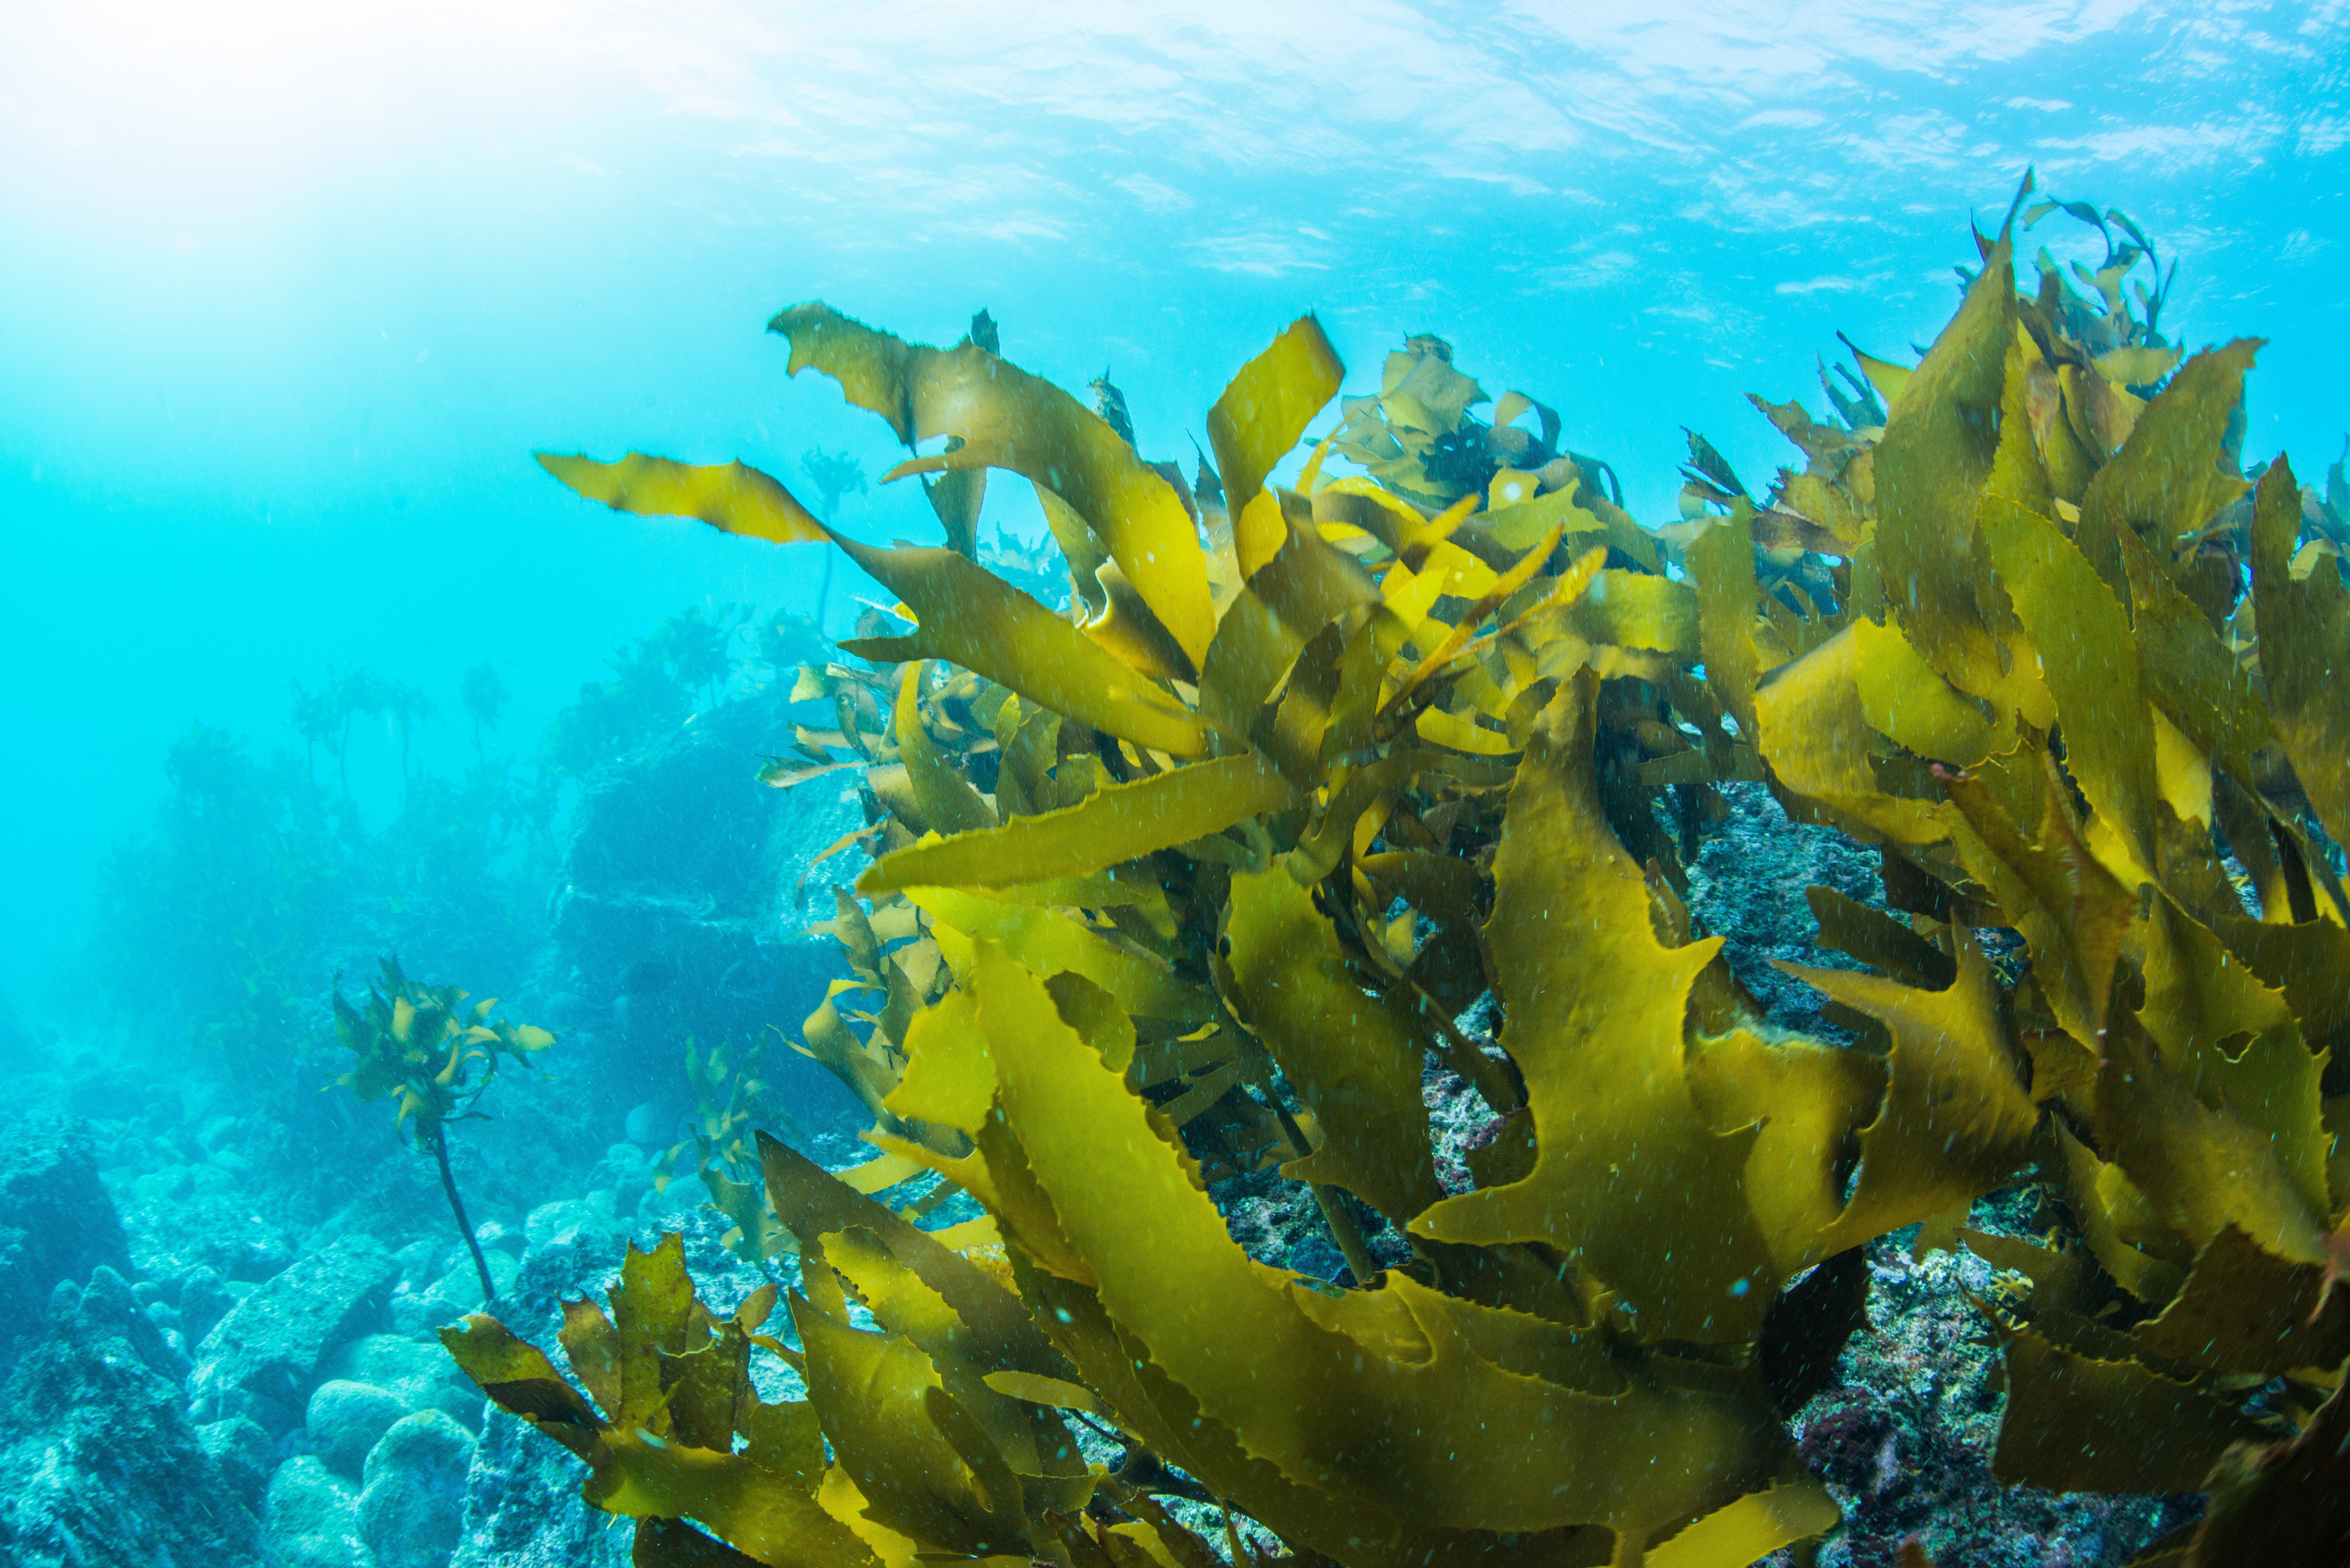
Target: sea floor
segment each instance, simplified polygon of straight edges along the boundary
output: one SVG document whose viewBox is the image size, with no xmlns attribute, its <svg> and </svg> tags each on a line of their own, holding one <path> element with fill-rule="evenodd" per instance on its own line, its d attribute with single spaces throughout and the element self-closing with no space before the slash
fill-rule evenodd
<svg viewBox="0 0 2350 1568">
<path fill-rule="evenodd" d="M 15 1094 L 0 1127 L 0 1563 L 35 1568 L 200 1563 L 208 1568 L 567 1568 L 627 1562 L 632 1530 L 581 1501 L 577 1461 L 484 1402 L 440 1349 L 435 1331 L 484 1306 L 482 1288 L 430 1158 L 399 1143 L 382 1109 L 324 1093 L 332 1063 L 301 1058 L 239 1070 L 154 1043 L 35 1032 L 15 1044 Z M 633 869 L 603 885 L 577 875 L 541 977 L 513 1006 L 547 1009 L 570 1058 L 552 1079 L 519 1075 L 497 1086 L 494 1118 L 452 1128 L 452 1167 L 509 1325 L 551 1348 L 563 1299 L 608 1290 L 627 1246 L 681 1230 L 697 1289 L 721 1311 L 793 1271 L 789 1259 L 749 1263 L 720 1243 L 726 1226 L 692 1178 L 662 1184 L 656 1168 L 680 1107 L 637 1086 L 663 1077 L 633 1044 L 679 1027 L 687 985 L 626 961 L 648 946 L 723 979 L 746 973 L 743 930 L 706 887 L 650 885 Z M 1991 1473 L 2002 1399 L 1994 1325 L 1973 1303 L 1994 1287 L 1988 1265 L 1961 1250 L 1913 1258 L 1906 1231 L 1869 1244 L 1868 1326 L 1846 1345 L 1835 1381 L 1790 1420 L 1804 1460 L 1844 1504 L 1846 1521 L 1801 1560 L 1838 1568 L 1887 1568 L 1911 1539 L 1947 1564 L 2114 1568 L 2192 1515 L 2199 1499 L 2059 1497 L 2001 1486 Z M 1738 976 L 1790 1028 L 1817 1026 L 1815 999 L 1766 961 L 1819 961 L 1803 889 L 1820 883 L 1867 900 L 1875 888 L 1873 854 L 1824 830 L 1792 827 L 1760 786 L 1731 786 L 1731 817 L 1690 865 L 1689 909 L 1702 929 L 1722 934 Z M 1246 1178 L 1216 1189 L 1233 1238 L 1262 1261 L 1336 1281 L 1345 1267 L 1324 1223 L 1295 1185 Z M 1442 1180 L 1464 1189 L 1466 1150 L 1493 1135 L 1491 1110 L 1458 1079 L 1432 1065 L 1426 1083 Z M 732 763 L 700 739 L 612 785 L 636 821 L 660 817 L 662 793 Z M 845 1122 L 811 1112 L 786 1132 L 809 1155 L 837 1169 L 870 1156 Z M 2038 1193 L 2028 1185 L 1977 1205 L 1975 1225 L 2016 1235 L 2046 1231 Z M 798 893 L 806 859 L 761 848 L 760 833 L 821 844 L 814 823 L 738 835 L 778 886 Z M 761 982 L 786 986 L 819 947 L 760 948 Z M 788 1367 L 764 1360 L 756 1376 L 770 1399 L 797 1391 Z M 1409 1256 L 1402 1236 L 1370 1226 L 1371 1249 L 1390 1267 Z"/>
</svg>

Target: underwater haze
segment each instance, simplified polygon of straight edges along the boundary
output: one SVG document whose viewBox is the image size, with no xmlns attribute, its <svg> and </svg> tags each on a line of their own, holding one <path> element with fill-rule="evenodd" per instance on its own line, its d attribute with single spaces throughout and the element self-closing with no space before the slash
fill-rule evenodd
<svg viewBox="0 0 2350 1568">
<path fill-rule="evenodd" d="M 1991 0 L 1199 4 L 0 0 L 0 1568 L 687 1568 L 1041 1562 L 1061 1568 L 2343 1568 L 2350 1546 L 2350 3 Z"/>
<path fill-rule="evenodd" d="M 0 968 L 16 995 L 39 992 L 88 925 L 97 864 L 159 795 L 161 752 L 192 720 L 282 742 L 286 681 L 365 664 L 450 700 L 461 670 L 490 659 L 515 693 L 515 727 L 534 729 L 616 643 L 690 603 L 812 604 L 816 560 L 579 511 L 527 461 L 532 450 L 643 450 L 790 468 L 806 448 L 849 451 L 878 473 L 895 443 L 758 330 L 776 307 L 812 297 L 920 341 L 951 342 L 985 307 L 1017 362 L 1073 388 L 1108 369 L 1149 452 L 1181 457 L 1229 369 L 1301 309 L 1318 312 L 1360 388 L 1404 334 L 1438 332 L 1492 385 L 1523 387 L 1560 409 L 1568 445 L 1614 463 L 1644 521 L 1672 514 L 1682 425 L 1700 429 L 1750 475 L 1778 462 L 1775 438 L 1741 395 L 1805 396 L 1837 330 L 1885 355 L 1924 338 L 1948 313 L 1965 213 L 2001 212 L 2026 164 L 2055 195 L 2122 208 L 2181 265 L 2171 315 L 2185 340 L 2267 336 L 2245 450 L 2331 458 L 2344 419 L 2327 377 L 2345 354 L 2350 19 L 2338 7 L 2087 5 L 1413 7 L 377 5 L 252 5 L 22 7 L 0 21 L 0 515 L 7 519 L 6 727 L 36 760 L 3 784 L 11 882 Z M 850 499 L 842 522 L 863 538 L 936 537 L 909 483 Z M 463 746 L 447 725 L 423 738 L 438 766 Z"/>
</svg>

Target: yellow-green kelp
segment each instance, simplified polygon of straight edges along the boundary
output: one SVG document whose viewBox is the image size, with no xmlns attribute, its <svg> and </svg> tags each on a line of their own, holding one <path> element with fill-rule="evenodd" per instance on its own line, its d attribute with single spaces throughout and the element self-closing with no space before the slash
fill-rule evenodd
<svg viewBox="0 0 2350 1568">
<path fill-rule="evenodd" d="M 1214 1555 L 1151 1495 L 1168 1466 L 1306 1558 L 1380 1568 L 1494 1561 L 1734 1568 L 1833 1525 L 1836 1505 L 1795 1461 L 1783 1428 L 1859 1322 L 1859 1247 L 1903 1226 L 1992 1262 L 2010 1400 L 1998 1473 L 2054 1490 L 2197 1490 L 2225 1459 L 2272 1499 L 2313 1466 L 2294 1442 L 2350 1359 L 2338 1050 L 2350 1021 L 2350 932 L 2325 844 L 2350 833 L 2350 607 L 2331 559 L 2294 552 L 2303 499 L 2282 461 L 2251 496 L 2223 455 L 2252 342 L 2177 359 L 2116 296 L 2089 310 L 2051 265 L 2035 295 L 2012 286 L 2011 217 L 1921 365 L 1863 361 L 1882 426 L 1765 406 L 1808 465 L 1660 539 L 1596 493 L 1597 465 L 1557 452 L 1524 469 L 1479 424 L 1480 485 L 1461 485 L 1461 411 L 1482 394 L 1416 339 L 1287 489 L 1265 482 L 1339 386 L 1338 360 L 1309 317 L 1240 372 L 1208 421 L 1222 484 L 1182 486 L 1076 401 L 972 341 L 936 351 L 807 304 L 773 327 L 905 441 L 948 441 L 899 472 L 1013 472 L 1034 483 L 1074 578 L 1067 615 L 999 580 L 960 547 L 875 549 L 837 535 L 754 469 L 543 457 L 581 495 L 781 542 L 833 542 L 900 599 L 911 632 L 843 645 L 863 661 L 803 670 L 795 697 L 830 699 L 837 727 L 798 732 L 773 782 L 859 769 L 878 857 L 829 924 L 852 972 L 805 1026 L 805 1044 L 873 1111 L 876 1160 L 837 1179 L 766 1143 L 767 1199 L 801 1257 L 796 1351 L 765 1334 L 766 1299 L 722 1323 L 696 1304 L 673 1246 L 632 1257 L 610 1318 L 575 1303 L 562 1335 L 588 1398 L 487 1317 L 445 1337 L 490 1394 L 588 1460 L 590 1501 L 639 1519 L 639 1563 L 889 1563 L 941 1557 L 1204 1567 Z M 1860 1045 L 1797 1039 L 1767 1021 L 1683 907 L 1682 848 L 1652 804 L 1699 827 L 1730 780 L 1764 780 L 1791 815 L 1882 846 L 1889 915 L 1815 888 L 1823 940 L 1872 971 L 1802 969 Z M 1311 1187 L 1355 1284 L 1338 1291 L 1253 1261 L 1227 1235 L 1208 1184 L 1268 1168 Z M 1454 1196 L 1435 1181 L 1420 1075 L 1432 1054 L 1512 1118 Z M 2076 1225 L 2044 1246 L 1962 1232 L 1971 1201 L 2029 1174 L 2059 1191 Z M 868 1197 L 926 1168 L 985 1216 L 933 1232 Z M 806 1403 L 760 1404 L 743 1370 L 755 1344 L 801 1368 Z M 1074 1418 L 1159 1460 L 1111 1474 L 1075 1458 Z M 2262 1510 L 2234 1508 L 2223 1546 L 2168 1545 L 2176 1561 L 2239 1561 Z M 1381 1271 L 1361 1231 L 1374 1213 L 1409 1237 L 1410 1262 Z M 1498 1050 L 1461 1035 L 1454 1016 L 1491 993 Z M 2029 965 L 1993 965 L 1972 932 L 2020 931 Z M 1372 478 L 1323 472 L 1333 447 L 1364 458 Z"/>
<path fill-rule="evenodd" d="M 341 994 L 339 974 L 331 997 L 338 1044 L 354 1056 L 352 1066 L 326 1087 L 344 1087 L 363 1104 L 389 1096 L 394 1106 L 396 1132 L 404 1140 L 411 1136 L 433 1156 L 453 1218 L 475 1264 L 485 1303 L 495 1303 L 496 1288 L 455 1184 L 447 1149 L 447 1123 L 480 1115 L 472 1108 L 495 1080 L 504 1057 L 527 1069 L 533 1057 L 556 1043 L 549 1031 L 494 1017 L 494 997 L 466 1006 L 468 992 L 459 987 L 429 985 L 409 979 L 394 956 L 384 957 L 362 1006 L 355 1006 Z"/>
</svg>

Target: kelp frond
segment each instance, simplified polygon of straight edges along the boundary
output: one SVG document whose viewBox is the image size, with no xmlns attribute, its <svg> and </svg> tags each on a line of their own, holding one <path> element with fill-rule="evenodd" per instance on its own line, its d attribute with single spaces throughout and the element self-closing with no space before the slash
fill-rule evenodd
<svg viewBox="0 0 2350 1568">
<path fill-rule="evenodd" d="M 2256 342 L 2178 358 L 2154 332 L 2159 294 L 2118 286 L 2149 245 L 2113 213 L 2093 309 L 2051 268 L 2034 295 L 2013 286 L 2013 217 L 1982 246 L 1958 314 L 1912 369 L 1867 358 L 1830 390 L 1839 422 L 1761 404 L 1804 456 L 1760 502 L 1694 437 L 1688 517 L 1660 536 L 1621 512 L 1603 466 L 1558 449 L 1558 416 L 1515 392 L 1493 409 L 1439 339 L 1412 338 L 1319 444 L 1295 490 L 1268 480 L 1340 387 L 1338 361 L 1310 317 L 1281 334 L 1218 400 L 1196 486 L 1077 402 L 973 341 L 933 350 L 807 304 L 773 327 L 907 443 L 947 438 L 898 473 L 1014 472 L 1035 486 L 1071 577 L 1064 612 L 953 549 L 874 549 L 834 534 L 766 475 L 643 458 L 542 460 L 583 495 L 775 540 L 831 540 L 898 597 L 911 630 L 855 639 L 792 693 L 833 713 L 764 775 L 778 785 L 843 769 L 861 779 L 876 858 L 827 924 L 848 964 L 802 1041 L 872 1112 L 877 1158 L 837 1179 L 766 1144 L 767 1198 L 800 1251 L 806 1404 L 705 1418 L 691 1365 L 733 1367 L 757 1325 L 713 1326 L 667 1263 L 661 1313 L 581 1332 L 654 1373 L 585 1402 L 481 1319 L 456 1344 L 492 1395 L 590 1459 L 603 1507 L 705 1528 L 761 1563 L 944 1555 L 1204 1563 L 1149 1493 L 1203 1490 L 1303 1554 L 1399 1568 L 1534 1552 L 1546 1562 L 1742 1565 L 1835 1522 L 1835 1505 L 1796 1465 L 1783 1421 L 1856 1324 L 1856 1248 L 1907 1225 L 1951 1246 L 1972 1200 L 2036 1171 L 2078 1221 L 2049 1246 L 1966 1236 L 2020 1284 L 1994 1304 L 2012 1392 L 1999 1473 L 2054 1490 L 2195 1490 L 2236 1442 L 2270 1442 L 2259 1486 L 2307 1469 L 2291 1440 L 2350 1360 L 2350 1293 L 2331 1289 L 2350 1181 L 2341 1147 L 2350 947 L 2335 850 L 2350 825 L 2350 715 L 2329 675 L 2350 661 L 2350 592 L 2300 541 L 2312 505 L 2283 461 L 2238 478 L 2230 433 Z M 1862 1044 L 1799 1039 L 1765 1018 L 1687 912 L 1683 861 L 1732 782 L 1760 779 L 1794 816 L 1881 846 L 1889 911 L 1814 889 L 1823 941 L 1866 967 L 1797 968 Z M 1338 1289 L 1253 1261 L 1228 1236 L 1207 1188 L 1265 1170 L 1307 1187 L 1349 1265 Z M 1507 1118 L 1460 1192 L 1438 1181 L 1420 1083 L 1436 1063 Z M 869 1198 L 925 1169 L 986 1216 L 935 1236 Z M 1065 1411 L 1117 1436 L 1130 1459 L 1117 1474 L 1073 1460 Z M 717 1547 L 673 1524 L 639 1535 L 652 1561 L 702 1562 Z M 2021 961 L 1987 957 L 1983 931 L 2020 932 Z"/>
<path fill-rule="evenodd" d="M 504 1059 L 527 1067 L 535 1055 L 556 1043 L 548 1030 L 493 1017 L 494 997 L 467 1005 L 470 994 L 459 987 L 429 985 L 408 979 L 394 956 L 386 956 L 361 1005 L 345 1000 L 338 981 L 332 997 L 338 1042 L 354 1058 L 350 1070 L 332 1080 L 364 1104 L 390 1096 L 393 1100 L 396 1128 L 406 1137 L 412 1124 L 420 1136 L 435 1137 L 442 1124 L 474 1114 L 471 1108 L 494 1080 Z"/>
</svg>

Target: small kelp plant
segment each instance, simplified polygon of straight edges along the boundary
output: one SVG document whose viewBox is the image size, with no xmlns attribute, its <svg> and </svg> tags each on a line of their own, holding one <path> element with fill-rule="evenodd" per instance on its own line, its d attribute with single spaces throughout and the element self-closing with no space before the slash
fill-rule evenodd
<svg viewBox="0 0 2350 1568">
<path fill-rule="evenodd" d="M 355 1057 L 352 1067 L 327 1087 L 346 1087 L 363 1104 L 391 1096 L 397 1133 L 432 1153 L 454 1219 L 479 1272 L 485 1304 L 496 1302 L 496 1289 L 457 1189 L 447 1151 L 447 1124 L 482 1115 L 472 1108 L 496 1078 L 504 1056 L 524 1066 L 556 1041 L 548 1030 L 491 1017 L 495 998 L 465 1006 L 469 992 L 453 986 L 432 986 L 408 979 L 393 956 L 386 956 L 361 1007 L 355 1007 L 343 996 L 338 975 L 332 998 L 338 1043 Z"/>
<path fill-rule="evenodd" d="M 957 547 L 877 549 L 835 533 L 755 469 L 542 457 L 583 496 L 778 542 L 831 542 L 899 598 L 910 632 L 852 640 L 795 694 L 831 699 L 837 728 L 801 731 L 773 782 L 859 769 L 878 856 L 830 923 L 851 970 L 804 1036 L 873 1112 L 878 1160 L 840 1179 L 764 1140 L 765 1196 L 801 1254 L 791 1344 L 768 1333 L 773 1294 L 723 1321 L 696 1304 L 676 1241 L 629 1258 L 610 1314 L 575 1303 L 560 1335 L 580 1386 L 484 1315 L 444 1337 L 489 1395 L 588 1460 L 590 1501 L 638 1519 L 640 1563 L 889 1564 L 948 1558 L 1202 1568 L 1215 1556 L 1161 1501 L 1208 1496 L 1309 1560 L 1384 1568 L 1497 1562 L 1734 1568 L 1835 1524 L 1837 1506 L 1796 1461 L 1784 1420 L 1829 1381 L 1866 1300 L 1865 1242 L 1917 1225 L 1919 1248 L 1972 1246 L 2001 1272 L 1985 1323 L 2004 1345 L 2009 1403 L 1997 1473 L 2058 1490 L 2230 1491 L 2169 1562 L 2244 1563 L 2350 1505 L 2325 1480 L 2350 1334 L 2344 1268 L 2350 940 L 2334 846 L 2350 834 L 2350 600 L 2332 556 L 2296 551 L 2304 500 L 2281 459 L 2248 488 L 2230 433 L 2256 342 L 2180 357 L 2102 271 L 2085 302 L 2052 262 L 2019 294 L 2011 212 L 1921 364 L 1861 360 L 1832 422 L 1764 405 L 1807 460 L 1758 503 L 1697 442 L 1690 516 L 1669 538 L 1641 530 L 1602 489 L 1605 471 L 1513 424 L 1532 399 L 1486 400 L 1434 339 L 1413 339 L 1285 487 L 1266 481 L 1340 389 L 1341 365 L 1310 317 L 1243 369 L 1205 420 L 1214 466 L 1186 485 L 1073 399 L 976 343 L 914 346 L 811 303 L 776 316 L 794 371 L 815 367 L 913 448 Z M 1683 862 L 1732 780 L 1764 783 L 1790 815 L 1882 847 L 1887 910 L 1814 888 L 1821 942 L 1863 967 L 1797 968 L 1857 1044 L 1801 1039 L 1766 1019 L 1685 907 Z M 1063 614 L 981 566 L 955 478 L 993 467 L 1034 483 L 1072 577 Z M 1348 1264 L 1338 1287 L 1253 1261 L 1230 1237 L 1209 1187 L 1266 1170 L 1309 1188 Z M 1450 1072 L 1503 1118 L 1451 1190 L 1439 1180 L 1422 1078 Z M 1965 1231 L 1975 1199 L 2029 1179 L 2071 1218 L 2044 1245 Z M 928 1169 L 985 1213 L 933 1232 L 869 1196 Z M 762 1404 L 745 1373 L 755 1345 L 801 1371 L 806 1401 Z M 1124 1448 L 1115 1471 L 1082 1458 L 1088 1426 Z M 1253 1558 L 1224 1513 L 1222 1551 Z"/>
<path fill-rule="evenodd" d="M 684 1048 L 684 1075 L 695 1096 L 695 1107 L 686 1121 L 687 1137 L 660 1154 L 655 1160 L 655 1189 L 664 1191 L 682 1176 L 700 1179 L 711 1195 L 710 1207 L 732 1220 L 733 1227 L 722 1235 L 722 1245 L 754 1262 L 789 1250 L 791 1243 L 764 1200 L 755 1135 L 764 1128 L 784 1132 L 797 1140 L 797 1129 L 775 1088 L 764 1080 L 765 1051 L 760 1047 L 721 1044 L 703 1050 L 689 1036 Z"/>
</svg>

